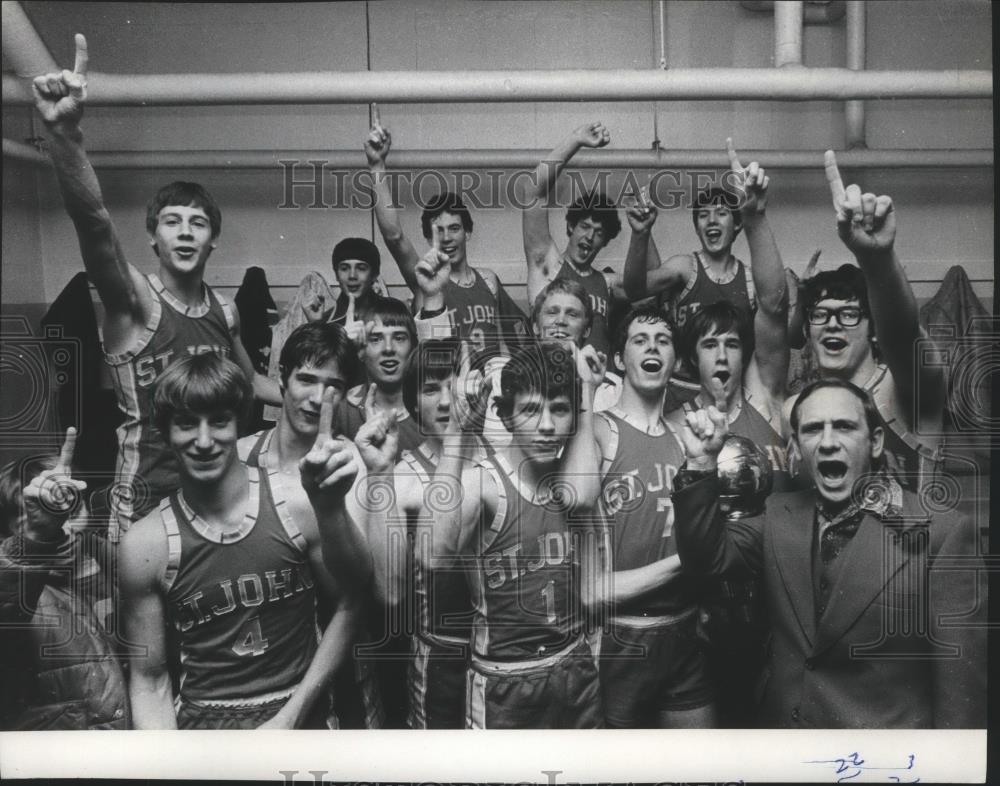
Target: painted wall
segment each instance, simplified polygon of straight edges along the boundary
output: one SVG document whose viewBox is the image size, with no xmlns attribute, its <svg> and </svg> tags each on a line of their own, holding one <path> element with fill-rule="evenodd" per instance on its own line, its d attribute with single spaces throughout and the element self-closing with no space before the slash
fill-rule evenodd
<svg viewBox="0 0 1000 786">
<path fill-rule="evenodd" d="M 408 2 L 388 0 L 375 3 L 231 4 L 25 3 L 26 10 L 59 63 L 72 63 L 72 33 L 83 32 L 89 39 L 92 70 L 122 73 L 356 70 L 371 69 L 444 70 L 566 68 L 649 68 L 659 59 L 652 2 Z M 382 105 L 382 117 L 398 149 L 499 148 L 550 148 L 579 123 L 601 119 L 611 130 L 613 148 L 649 148 L 656 131 L 665 149 L 722 147 L 728 134 L 743 148 L 819 149 L 843 146 L 843 107 L 836 102 L 731 102 Z M 128 259 L 147 269 L 153 261 L 144 229 L 144 203 L 158 186 L 173 179 L 198 179 L 211 189 L 224 209 L 222 242 L 209 266 L 208 281 L 232 293 L 250 264 L 266 268 L 277 300 L 285 300 L 307 270 L 329 271 L 329 252 L 336 241 L 347 235 L 373 236 L 371 217 L 364 209 L 284 209 L 282 171 L 108 171 L 98 173 Z M 205 149 L 360 149 L 368 124 L 367 106 L 284 107 L 88 108 L 84 129 L 90 150 Z M 870 170 L 854 174 L 865 187 L 894 196 L 900 219 L 898 249 L 920 299 L 932 295 L 948 266 L 963 264 L 982 298 L 991 296 L 993 276 L 993 173 L 979 170 Z M 990 4 L 963 0 L 946 2 L 870 2 L 867 64 L 873 69 L 992 68 Z M 17 167 L 4 184 L 4 241 L 4 303 L 53 299 L 81 264 L 71 226 L 64 214 L 51 172 Z M 668 67 L 767 67 L 772 63 L 772 16 L 744 11 L 737 2 L 669 2 L 666 7 Z M 992 148 L 992 101 L 899 101 L 868 102 L 868 137 L 870 148 Z M 814 248 L 823 248 L 822 267 L 835 266 L 848 258 L 834 230 L 820 159 L 814 171 L 773 171 L 769 215 L 787 266 L 801 269 Z M 502 206 L 476 210 L 470 261 L 496 269 L 517 298 L 525 295 L 519 212 Z M 831 25 L 805 28 L 805 63 L 811 66 L 839 66 L 845 62 L 844 20 Z M 663 254 L 688 250 L 696 245 L 687 210 L 663 211 L 654 234 Z M 4 135 L 18 139 L 33 135 L 29 112 L 4 110 Z M 627 229 L 602 255 L 600 262 L 620 270 L 628 243 Z M 419 212 L 407 199 L 404 229 L 418 240 Z M 397 287 L 402 281 L 385 252 L 385 278 Z M 563 237 L 563 211 L 552 211 L 553 235 Z M 616 191 L 625 173 L 615 172 L 609 182 Z M 742 239 L 736 253 L 748 256 Z M 300 189 L 297 202 L 310 202 Z"/>
</svg>

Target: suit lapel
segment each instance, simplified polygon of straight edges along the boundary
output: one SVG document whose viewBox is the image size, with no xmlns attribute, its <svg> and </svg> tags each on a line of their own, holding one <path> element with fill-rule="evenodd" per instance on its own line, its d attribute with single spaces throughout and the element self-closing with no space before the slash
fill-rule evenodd
<svg viewBox="0 0 1000 786">
<path fill-rule="evenodd" d="M 909 554 L 899 546 L 896 539 L 878 518 L 866 512 L 854 537 L 838 558 L 828 606 L 818 623 L 817 654 L 838 640 L 855 622 L 881 593 L 890 580 L 909 559 Z"/>
<path fill-rule="evenodd" d="M 774 551 L 773 558 L 791 606 L 809 646 L 815 641 L 816 631 L 814 592 L 812 578 L 812 543 L 814 503 L 811 493 L 803 493 L 782 500 L 783 508 L 780 515 L 773 518 L 775 525 L 772 530 L 771 544 Z"/>
</svg>

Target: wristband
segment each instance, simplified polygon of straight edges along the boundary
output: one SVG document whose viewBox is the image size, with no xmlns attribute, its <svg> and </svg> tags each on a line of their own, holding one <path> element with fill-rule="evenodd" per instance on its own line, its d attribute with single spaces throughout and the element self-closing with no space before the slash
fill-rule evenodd
<svg viewBox="0 0 1000 786">
<path fill-rule="evenodd" d="M 673 489 L 675 492 L 706 478 L 716 476 L 716 470 L 699 470 L 689 468 L 686 461 L 680 468 L 675 476 L 673 484 Z"/>
<path fill-rule="evenodd" d="M 440 316 L 446 312 L 448 306 L 442 306 L 441 308 L 433 311 L 428 311 L 422 308 L 419 316 L 420 319 L 431 319 Z"/>
</svg>

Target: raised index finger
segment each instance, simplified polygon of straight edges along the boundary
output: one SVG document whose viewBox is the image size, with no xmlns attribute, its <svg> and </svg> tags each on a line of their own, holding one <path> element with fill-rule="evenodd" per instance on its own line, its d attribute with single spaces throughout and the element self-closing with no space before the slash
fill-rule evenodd
<svg viewBox="0 0 1000 786">
<path fill-rule="evenodd" d="M 76 52 L 73 72 L 81 76 L 86 76 L 89 58 L 87 41 L 82 34 L 76 33 L 75 38 Z"/>
<path fill-rule="evenodd" d="M 716 377 L 712 377 L 709 382 L 710 391 L 714 400 L 716 409 L 720 412 L 726 412 L 727 408 L 727 402 L 723 382 Z"/>
<path fill-rule="evenodd" d="M 840 213 L 845 199 L 845 190 L 839 169 L 837 163 L 835 153 L 831 150 L 827 150 L 824 155 L 824 163 L 826 176 L 830 189 L 834 207 Z"/>
<path fill-rule="evenodd" d="M 355 321 L 355 295 L 352 293 L 348 293 L 348 304 L 345 319 L 346 324 L 349 324 Z"/>
<path fill-rule="evenodd" d="M 69 427 L 66 431 L 65 439 L 60 451 L 57 463 L 57 468 L 63 469 L 69 471 L 72 465 L 77 437 L 77 430 L 73 427 Z"/>
<path fill-rule="evenodd" d="M 727 137 L 726 142 L 727 152 L 731 170 L 735 172 L 742 172 L 743 168 L 739 160 L 736 152 L 733 146 L 732 139 Z"/>
<path fill-rule="evenodd" d="M 383 126 L 381 125 L 380 112 L 377 103 L 372 102 L 371 106 L 372 118 L 372 126 L 380 128 Z"/>
<path fill-rule="evenodd" d="M 321 444 L 325 439 L 331 435 L 333 422 L 334 410 L 334 399 L 335 393 L 334 388 L 331 386 L 325 389 L 322 400 L 317 435 L 316 440 L 316 444 Z"/>
</svg>

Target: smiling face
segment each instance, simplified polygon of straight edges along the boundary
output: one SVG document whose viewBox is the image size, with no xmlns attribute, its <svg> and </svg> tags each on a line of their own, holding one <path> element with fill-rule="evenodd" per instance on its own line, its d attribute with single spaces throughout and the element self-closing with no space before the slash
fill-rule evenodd
<svg viewBox="0 0 1000 786">
<path fill-rule="evenodd" d="M 729 251 L 738 233 L 734 212 L 727 206 L 718 204 L 710 204 L 697 209 L 695 213 L 695 229 L 706 253 L 715 256 Z"/>
<path fill-rule="evenodd" d="M 703 391 L 711 395 L 710 380 L 716 378 L 722 383 L 727 402 L 732 402 L 735 396 L 741 390 L 743 366 L 743 350 L 742 341 L 738 333 L 734 330 L 719 333 L 713 330 L 698 339 L 695 348 L 700 383 Z"/>
<path fill-rule="evenodd" d="M 385 325 L 380 318 L 376 317 L 367 333 L 367 341 L 362 350 L 362 358 L 368 374 L 369 380 L 382 389 L 395 389 L 401 385 L 408 359 L 413 348 L 413 343 L 409 332 L 405 326 Z"/>
<path fill-rule="evenodd" d="M 835 311 L 844 308 L 859 308 L 858 299 L 845 300 L 830 298 L 824 298 L 815 303 L 807 316 L 807 327 L 810 346 L 821 375 L 849 379 L 872 354 L 869 317 L 862 315 L 857 325 L 845 327 L 841 324 L 840 319 L 831 313 L 823 325 L 811 324 L 809 320 L 812 311 L 817 308 Z"/>
<path fill-rule="evenodd" d="M 590 266 L 597 255 L 607 244 L 606 231 L 602 223 L 591 217 L 584 216 L 574 225 L 567 225 L 568 241 L 565 252 L 566 256 L 573 265 L 580 268 Z"/>
<path fill-rule="evenodd" d="M 874 461 L 882 454 L 883 434 L 881 427 L 869 432 L 863 405 L 859 398 L 849 390 L 833 388 L 822 388 L 815 391 L 799 404 L 797 428 L 793 438 L 793 448 L 801 459 L 803 470 L 814 483 L 819 495 L 827 505 L 833 508 L 841 507 L 849 502 L 855 494 L 855 483 L 870 472 Z"/>
<path fill-rule="evenodd" d="M 372 283 L 371 267 L 368 262 L 356 259 L 347 259 L 338 261 L 335 267 L 334 272 L 342 292 L 360 298 L 370 291 Z"/>
<path fill-rule="evenodd" d="M 590 333 L 590 328 L 587 324 L 584 304 L 576 297 L 566 292 L 554 291 L 546 297 L 539 312 L 534 329 L 535 334 L 542 340 L 550 339 L 568 342 L 581 346 Z"/>
<path fill-rule="evenodd" d="M 223 409 L 206 413 L 176 412 L 171 419 L 167 437 L 168 445 L 177 458 L 182 474 L 190 480 L 200 483 L 213 483 L 221 479 L 238 459 L 236 445 L 238 436 L 236 412 Z"/>
<path fill-rule="evenodd" d="M 435 235 L 440 238 L 440 250 L 447 255 L 449 262 L 453 268 L 460 267 L 466 260 L 466 246 L 469 234 L 464 227 L 461 216 L 446 211 L 441 213 L 432 220 L 430 226 L 432 233 L 432 242 Z"/>
<path fill-rule="evenodd" d="M 174 276 L 183 277 L 201 273 L 207 260 L 213 249 L 212 242 L 212 230 L 209 218 L 205 211 L 199 207 L 175 205 L 167 205 L 161 209 L 157 215 L 157 224 L 152 240 L 162 268 Z"/>
<path fill-rule="evenodd" d="M 675 352 L 671 330 L 663 319 L 634 318 L 628 327 L 623 350 L 616 357 L 616 362 L 625 369 L 625 383 L 635 391 L 659 394 L 666 388 L 675 363 Z"/>
</svg>

